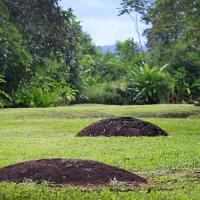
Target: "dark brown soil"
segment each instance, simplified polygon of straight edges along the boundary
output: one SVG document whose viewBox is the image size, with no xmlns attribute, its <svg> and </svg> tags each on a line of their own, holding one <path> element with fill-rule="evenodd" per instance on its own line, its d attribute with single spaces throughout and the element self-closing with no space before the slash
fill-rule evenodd
<svg viewBox="0 0 200 200">
<path fill-rule="evenodd" d="M 121 182 L 124 182 L 132 184 L 140 184 L 147 183 L 147 180 L 130 172 L 124 170 L 119 168 L 110 166 L 99 162 L 94 161 L 82 160 L 74 160 L 52 159 L 42 160 L 30 161 L 13 165 L 0 169 L 0 182 L 12 182 L 21 183 L 27 180 L 39 183 L 46 181 L 50 182 L 54 184 L 68 185 L 100 185 L 109 184 L 113 180 Z"/>
<path fill-rule="evenodd" d="M 81 137 L 86 136 L 105 136 L 109 137 L 116 136 L 129 136 L 127 137 L 136 136 L 168 136 L 168 133 L 156 126 L 151 123 L 140 120 L 134 118 L 126 117 L 121 117 L 119 118 L 112 118 L 101 120 L 87 127 L 78 133 L 77 136 Z"/>
</svg>

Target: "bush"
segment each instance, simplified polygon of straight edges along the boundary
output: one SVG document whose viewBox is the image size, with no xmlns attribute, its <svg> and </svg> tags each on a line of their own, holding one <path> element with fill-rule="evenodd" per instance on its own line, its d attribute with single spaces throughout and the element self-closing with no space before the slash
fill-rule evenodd
<svg viewBox="0 0 200 200">
<path fill-rule="evenodd" d="M 154 104 L 158 103 L 167 102 L 171 93 L 173 92 L 174 88 L 174 81 L 169 74 L 163 71 L 163 69 L 158 69 L 154 67 L 152 68 L 145 64 L 142 65 L 144 66 L 137 67 L 132 71 L 131 76 L 128 81 L 128 85 L 130 94 L 132 96 L 132 100 L 134 103 L 143 104 Z"/>
<path fill-rule="evenodd" d="M 188 75 L 189 75 L 186 70 L 185 68 L 182 67 L 178 68 L 175 72 L 174 76 L 175 82 L 175 90 L 173 96 L 173 101 L 178 102 L 182 102 L 187 101 L 190 97 L 191 94 L 190 85 L 187 80 Z"/>
<path fill-rule="evenodd" d="M 175 89 L 173 97 L 173 100 L 176 102 L 183 102 L 187 101 L 191 102 L 193 100 L 197 100 L 195 99 L 200 98 L 200 78 L 196 79 L 195 81 L 191 82 L 188 80 L 189 76 L 189 74 L 184 67 L 180 67 L 179 69 L 175 71 L 174 77 L 175 81 Z"/>
<path fill-rule="evenodd" d="M 13 106 L 16 107 L 51 107 L 57 105 L 58 99 L 59 99 L 58 95 L 54 93 L 50 93 L 46 92 L 41 88 L 30 88 L 26 86 L 22 86 L 22 87 L 18 89 L 18 90 L 15 94 L 14 100 L 13 102 Z"/>
<path fill-rule="evenodd" d="M 33 91 L 33 98 L 34 106 L 37 107 L 51 107 L 56 106 L 59 100 L 59 98 L 58 94 L 54 93 L 50 93 L 46 92 L 41 88 L 35 88 Z"/>
<path fill-rule="evenodd" d="M 73 89 L 67 85 L 64 85 L 64 83 L 59 85 L 56 88 L 56 92 L 59 96 L 60 98 L 58 102 L 59 105 L 68 105 L 74 102 L 75 102 L 77 93 L 78 91 L 74 89 Z"/>
<path fill-rule="evenodd" d="M 191 87 L 190 85 L 191 94 L 193 99 L 199 99 L 200 102 L 200 78 L 198 79 L 192 83 Z"/>
<path fill-rule="evenodd" d="M 44 87 L 35 86 L 31 86 L 21 85 L 21 86 L 14 95 L 14 99 L 13 104 L 14 107 L 51 107 L 59 105 L 64 105 L 72 103 L 75 99 L 76 91 L 66 85 L 63 85 L 63 83 L 58 83 L 54 84 L 44 85 Z"/>
<path fill-rule="evenodd" d="M 100 83 L 93 85 L 89 86 L 86 88 L 85 88 L 83 93 L 86 98 L 87 103 L 95 103 L 117 105 L 127 104 L 126 93 L 126 86 L 124 83 L 112 82 L 108 82 L 104 83 Z"/>
</svg>

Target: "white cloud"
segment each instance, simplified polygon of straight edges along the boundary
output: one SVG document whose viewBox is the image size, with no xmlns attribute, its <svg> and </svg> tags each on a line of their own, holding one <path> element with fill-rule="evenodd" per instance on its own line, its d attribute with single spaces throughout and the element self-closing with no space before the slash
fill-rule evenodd
<svg viewBox="0 0 200 200">
<path fill-rule="evenodd" d="M 118 14 L 119 14 L 117 9 L 120 5 L 121 0 L 62 0 L 61 5 L 65 9 L 72 7 L 76 16 L 77 16 L 78 20 L 82 21 L 83 30 L 89 33 L 93 39 L 96 45 L 105 45 L 114 44 L 118 40 L 124 40 L 128 38 L 134 38 L 138 42 L 138 37 L 135 30 L 134 24 L 128 15 L 124 15 L 119 17 Z M 145 28 L 144 24 L 139 23 L 141 30 L 141 34 Z M 145 41 L 145 38 L 142 39 Z"/>
<path fill-rule="evenodd" d="M 102 6 L 103 4 L 103 2 L 99 0 L 88 0 L 84 3 L 87 4 L 88 6 L 95 7 Z"/>
<path fill-rule="evenodd" d="M 84 31 L 88 32 L 93 38 L 96 45 L 104 45 L 113 44 L 118 40 L 124 40 L 128 38 L 134 38 L 135 41 L 138 41 L 138 37 L 134 27 L 134 24 L 130 20 L 120 19 L 120 16 L 117 20 L 117 18 L 115 19 L 111 18 L 106 20 L 105 19 L 93 18 L 86 18 L 82 20 L 81 19 Z"/>
</svg>

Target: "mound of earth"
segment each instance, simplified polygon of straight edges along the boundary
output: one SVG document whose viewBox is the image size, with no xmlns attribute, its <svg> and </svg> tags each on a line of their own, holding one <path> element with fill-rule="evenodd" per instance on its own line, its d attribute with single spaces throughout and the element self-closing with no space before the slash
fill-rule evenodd
<svg viewBox="0 0 200 200">
<path fill-rule="evenodd" d="M 147 183 L 147 180 L 130 172 L 126 171 L 122 169 L 98 162 L 94 161 L 84 160 L 75 160 L 53 159 L 47 159 L 45 160 L 41 160 L 29 161 L 5 167 L 0 169 L 0 182 L 12 182 L 21 183 L 25 181 L 25 180 L 29 180 L 34 182 L 41 183 L 42 181 L 46 181 L 50 182 L 54 184 L 68 185 L 96 185 L 109 184 L 113 180 L 121 182 L 124 182 L 132 184 L 138 184 Z"/>
<path fill-rule="evenodd" d="M 166 136 L 169 134 L 157 126 L 156 126 L 151 123 L 137 119 L 128 117 L 121 117 L 117 118 L 114 118 L 104 119 L 97 122 L 87 127 L 78 133 L 77 136 L 81 137 L 86 136 L 105 136 L 109 137 L 114 136 L 129 136 L 127 137 L 136 136 Z"/>
</svg>

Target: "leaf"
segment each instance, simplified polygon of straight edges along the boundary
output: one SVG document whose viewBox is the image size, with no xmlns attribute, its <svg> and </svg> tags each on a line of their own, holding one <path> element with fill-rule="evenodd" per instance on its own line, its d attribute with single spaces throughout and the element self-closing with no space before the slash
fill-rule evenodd
<svg viewBox="0 0 200 200">
<path fill-rule="evenodd" d="M 168 66 L 169 68 L 169 63 L 165 64 L 162 68 L 161 66 L 160 71 L 164 71 Z"/>
</svg>

